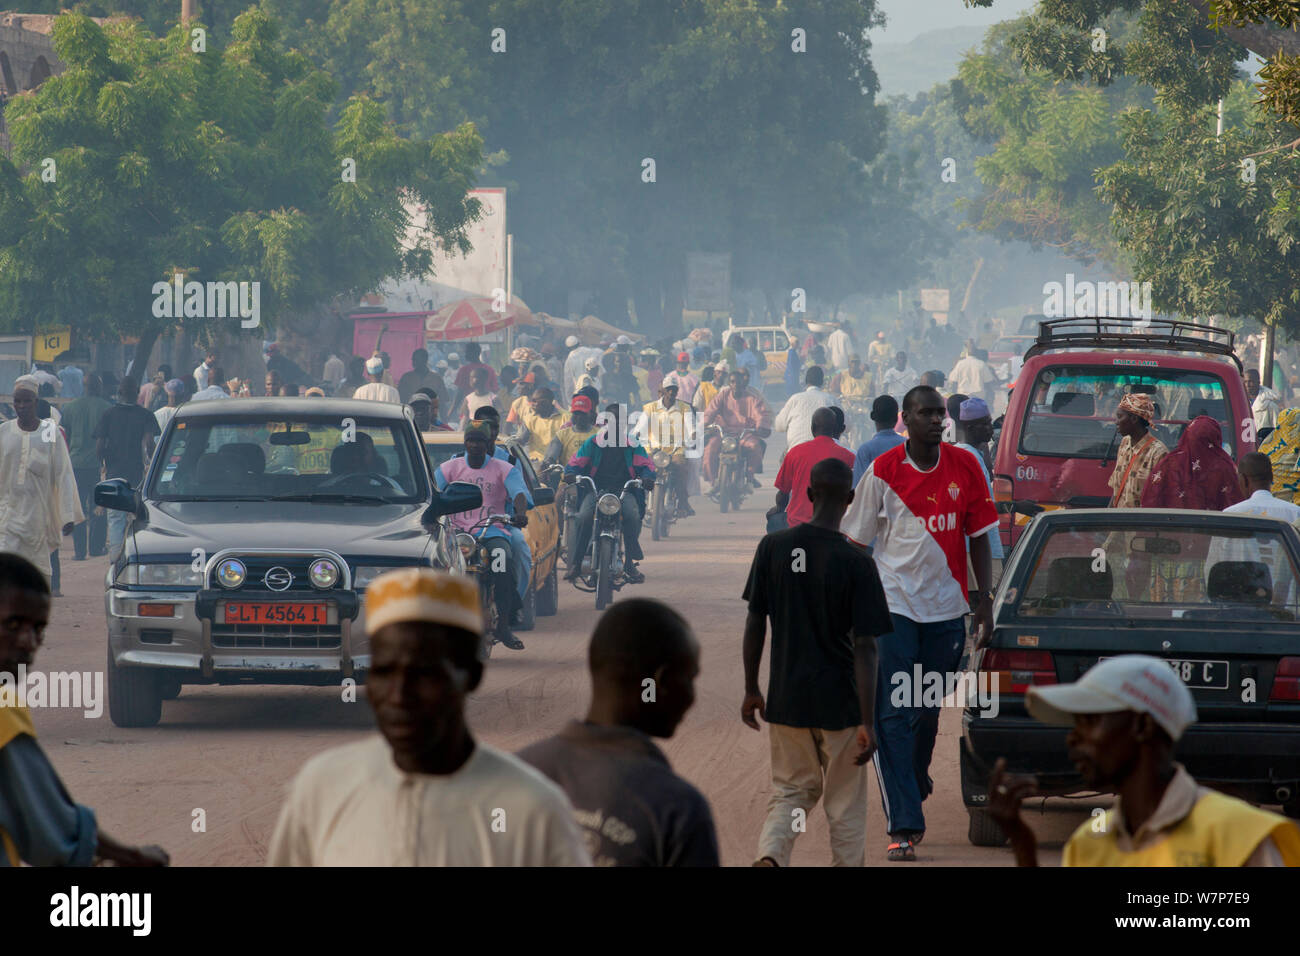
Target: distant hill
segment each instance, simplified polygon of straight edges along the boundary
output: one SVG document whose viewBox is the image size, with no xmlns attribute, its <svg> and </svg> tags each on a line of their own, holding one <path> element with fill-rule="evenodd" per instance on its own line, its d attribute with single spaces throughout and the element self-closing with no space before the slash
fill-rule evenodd
<svg viewBox="0 0 1300 956">
<path fill-rule="evenodd" d="M 928 31 L 905 43 L 874 42 L 871 57 L 881 84 L 880 99 L 900 94 L 910 96 L 928 90 L 937 83 L 948 81 L 955 76 L 958 63 L 965 52 L 980 45 L 987 29 L 984 25 L 962 25 Z"/>
</svg>

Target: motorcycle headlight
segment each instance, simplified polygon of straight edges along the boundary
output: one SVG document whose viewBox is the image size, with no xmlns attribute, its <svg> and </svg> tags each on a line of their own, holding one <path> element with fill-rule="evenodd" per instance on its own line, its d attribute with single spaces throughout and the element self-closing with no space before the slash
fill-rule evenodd
<svg viewBox="0 0 1300 956">
<path fill-rule="evenodd" d="M 621 509 L 621 502 L 618 496 L 611 494 L 603 494 L 597 502 L 597 508 L 600 513 L 608 516 L 612 516 L 620 513 Z"/>
<path fill-rule="evenodd" d="M 728 453 L 735 452 L 738 447 L 738 443 L 737 439 L 730 437 L 724 439 L 721 445 L 721 450 Z"/>
<path fill-rule="evenodd" d="M 475 547 L 477 543 L 471 534 L 461 532 L 456 535 L 456 541 L 461 553 L 466 560 L 470 560 L 474 552 Z"/>
<path fill-rule="evenodd" d="M 217 565 L 216 574 L 217 581 L 226 588 L 238 588 L 244 583 L 247 575 L 247 570 L 245 565 L 237 559 L 230 558 L 222 561 Z"/>
<path fill-rule="evenodd" d="M 340 569 L 334 561 L 326 558 L 321 558 L 312 561 L 309 567 L 309 578 L 313 586 L 319 589 L 328 589 L 333 587 L 338 581 L 340 574 Z"/>
<path fill-rule="evenodd" d="M 116 579 L 116 584 L 143 586 L 182 586 L 201 587 L 203 583 L 203 571 L 193 571 L 191 564 L 128 564 L 120 571 Z"/>
<path fill-rule="evenodd" d="M 661 470 L 667 468 L 670 462 L 670 458 L 667 452 L 661 450 L 655 452 L 653 456 L 653 462 L 656 468 Z"/>
</svg>

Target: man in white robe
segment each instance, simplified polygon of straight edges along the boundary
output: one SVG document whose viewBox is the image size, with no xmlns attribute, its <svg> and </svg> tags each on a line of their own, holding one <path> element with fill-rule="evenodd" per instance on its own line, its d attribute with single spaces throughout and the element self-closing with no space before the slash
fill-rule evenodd
<svg viewBox="0 0 1300 956">
<path fill-rule="evenodd" d="M 78 495 L 67 443 L 54 421 L 38 419 L 36 410 L 38 384 L 32 376 L 22 376 L 14 384 L 12 402 L 17 418 L 0 424 L 0 551 L 18 554 L 30 561 L 49 578 L 52 572 L 50 554 L 59 547 L 61 536 L 71 534 L 75 524 L 85 520 Z"/>
</svg>

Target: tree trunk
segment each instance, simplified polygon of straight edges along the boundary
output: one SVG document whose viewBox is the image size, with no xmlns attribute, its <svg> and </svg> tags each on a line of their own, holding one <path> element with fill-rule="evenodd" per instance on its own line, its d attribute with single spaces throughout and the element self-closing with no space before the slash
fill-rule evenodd
<svg viewBox="0 0 1300 956">
<path fill-rule="evenodd" d="M 1293 56 L 1300 54 L 1300 34 L 1269 24 L 1248 24 L 1238 28 L 1225 21 L 1220 29 L 1223 34 L 1266 60 L 1280 51 Z M 1200 13 L 1204 25 L 1208 28 L 1211 21 L 1210 0 L 1189 0 L 1190 5 Z"/>
<path fill-rule="evenodd" d="M 1269 322 L 1266 327 L 1266 331 L 1262 359 L 1264 366 L 1261 370 L 1262 385 L 1272 389 L 1273 383 L 1276 322 Z"/>
<path fill-rule="evenodd" d="M 959 311 L 964 314 L 968 307 L 974 286 L 980 272 L 984 263 L 983 257 L 977 258 L 975 267 L 969 280 L 965 291 Z"/>
<path fill-rule="evenodd" d="M 133 356 L 126 369 L 125 375 L 131 376 L 142 382 L 147 371 L 148 361 L 158 339 L 164 330 L 163 326 L 156 324 L 147 327 L 141 334 L 138 342 L 134 348 Z"/>
</svg>

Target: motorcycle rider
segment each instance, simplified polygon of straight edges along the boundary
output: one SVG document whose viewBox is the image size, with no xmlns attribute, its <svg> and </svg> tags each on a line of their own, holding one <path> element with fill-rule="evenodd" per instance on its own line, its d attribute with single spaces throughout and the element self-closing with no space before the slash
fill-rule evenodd
<svg viewBox="0 0 1300 956">
<path fill-rule="evenodd" d="M 474 422 L 465 432 L 465 455 L 454 457 L 440 464 L 435 474 L 435 481 L 440 492 L 452 481 L 465 481 L 477 485 L 482 493 L 482 508 L 450 515 L 452 526 L 480 538 L 505 536 L 509 542 L 511 535 L 495 525 L 475 529 L 475 525 L 488 515 L 506 513 L 508 503 L 513 505 L 512 525 L 519 530 L 527 526 L 528 495 L 517 466 L 490 455 L 490 430 L 484 423 Z M 497 635 L 500 642 L 514 650 L 524 649 L 523 643 L 511 633 L 509 623 L 523 601 L 516 588 L 509 610 L 503 607 Z"/>
<path fill-rule="evenodd" d="M 625 560 L 624 575 L 631 583 L 642 583 L 645 579 L 635 563 L 644 558 L 639 542 L 645 495 L 653 489 L 655 470 L 652 462 L 641 445 L 632 443 L 624 433 L 619 417 L 620 405 L 616 403 L 608 406 L 596 433 L 586 439 L 565 468 L 566 481 L 575 481 L 580 474 L 591 477 L 596 487 L 596 495 L 583 485 L 578 487 L 585 497 L 580 506 L 571 545 L 565 579 L 571 581 L 579 576 L 583 557 L 590 543 L 597 500 L 602 493 L 621 495 L 626 481 L 639 477 L 645 485 L 643 491 L 630 493 L 622 498 L 622 525 Z"/>
<path fill-rule="evenodd" d="M 479 410 L 477 422 L 470 423 L 486 426 L 489 437 L 488 454 L 493 458 L 504 461 L 511 466 L 518 479 L 518 483 L 523 486 L 528 508 L 533 508 L 534 502 L 523 475 L 512 454 L 497 444 L 500 424 L 498 411 L 494 407 L 485 406 Z M 517 579 L 517 590 L 521 602 L 511 623 L 519 623 L 522 610 L 522 602 L 530 582 L 533 562 L 531 550 L 522 532 L 516 526 L 505 529 L 509 533 Z M 508 501 L 505 510 L 507 514 L 514 514 L 513 502 Z"/>
<path fill-rule="evenodd" d="M 554 393 L 550 387 L 542 387 L 533 391 L 520 416 L 521 426 L 518 436 L 521 440 L 526 440 L 526 452 L 534 462 L 541 463 L 551 442 L 565 423 L 565 417 L 561 409 L 556 407 L 554 400 Z"/>
<path fill-rule="evenodd" d="M 677 517 L 687 517 L 695 514 L 688 501 L 688 473 L 686 447 L 698 448 L 694 410 L 685 402 L 677 399 L 678 387 L 675 382 L 665 381 L 660 387 L 658 400 L 645 404 L 635 430 L 637 437 L 651 452 L 662 449 L 670 455 L 671 467 L 664 477 L 677 495 Z"/>
<path fill-rule="evenodd" d="M 557 463 L 562 467 L 569 463 L 583 443 L 596 432 L 593 396 L 581 392 L 572 396 L 570 420 L 564 423 L 549 444 L 543 465 Z M 577 492 L 573 485 L 565 484 L 559 488 L 556 498 L 558 515 L 567 515 L 569 498 Z"/>
<path fill-rule="evenodd" d="M 772 413 L 760 394 L 747 386 L 748 373 L 741 369 L 730 373 L 728 386 L 718 392 L 701 418 L 701 427 L 717 422 L 727 436 L 737 436 L 743 428 L 754 430 L 741 441 L 741 448 L 746 456 L 752 473 L 749 480 L 755 488 L 761 485 L 752 475 L 762 473 L 762 460 L 766 445 L 763 439 L 771 435 L 773 422 Z M 704 473 L 709 482 L 716 482 L 721 440 L 716 433 L 709 437 L 704 453 Z"/>
</svg>

